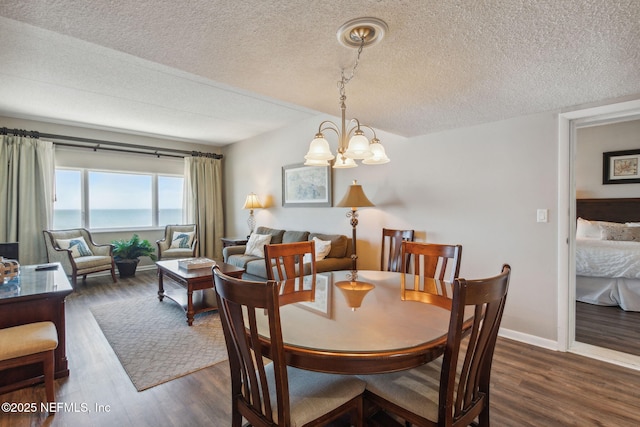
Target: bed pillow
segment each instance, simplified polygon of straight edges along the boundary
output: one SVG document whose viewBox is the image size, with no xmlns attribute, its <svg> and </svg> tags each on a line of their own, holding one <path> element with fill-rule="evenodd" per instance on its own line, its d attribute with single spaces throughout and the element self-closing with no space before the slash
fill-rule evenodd
<svg viewBox="0 0 640 427">
<path fill-rule="evenodd" d="M 640 242 L 640 227 L 620 227 L 616 228 L 603 229 L 604 233 L 603 235 L 606 240 L 623 241 L 627 241 Z"/>
<path fill-rule="evenodd" d="M 640 222 L 629 222 L 625 223 L 626 226 L 629 227 L 640 227 Z"/>
<path fill-rule="evenodd" d="M 92 256 L 93 254 L 89 248 L 86 242 L 82 236 L 78 236 L 70 239 L 57 239 L 58 246 L 62 249 L 71 249 L 72 257 L 75 258 L 86 256 Z"/>
<path fill-rule="evenodd" d="M 586 220 L 582 218 L 578 218 L 577 221 L 576 235 L 576 239 L 585 239 L 602 240 L 602 231 L 600 227 L 597 223 L 597 221 L 592 221 Z"/>
<path fill-rule="evenodd" d="M 250 255 L 262 258 L 265 256 L 264 251 L 264 245 L 269 244 L 271 241 L 272 235 L 268 234 L 263 235 L 254 233 L 250 235 L 250 236 L 245 249 L 245 255 Z"/>
<path fill-rule="evenodd" d="M 173 234 L 171 243 L 170 248 L 173 249 L 190 249 L 192 245 L 195 233 L 195 231 L 189 232 L 174 231 Z"/>
</svg>

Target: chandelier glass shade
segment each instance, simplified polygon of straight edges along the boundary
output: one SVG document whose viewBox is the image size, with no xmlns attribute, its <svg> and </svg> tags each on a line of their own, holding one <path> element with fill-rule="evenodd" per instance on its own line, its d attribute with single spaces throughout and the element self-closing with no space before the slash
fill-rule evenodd
<svg viewBox="0 0 640 427">
<path fill-rule="evenodd" d="M 331 121 L 322 121 L 314 138 L 311 142 L 307 153 L 304 157 L 306 166 L 329 166 L 329 162 L 335 159 L 333 168 L 350 168 L 358 166 L 354 160 L 362 160 L 363 164 L 373 165 L 384 164 L 390 161 L 373 128 L 363 124 L 356 118 L 346 121 L 346 97 L 345 86 L 354 76 L 363 48 L 368 45 L 379 42 L 387 29 L 385 22 L 372 18 L 365 18 L 351 21 L 342 26 L 338 33 L 338 38 L 344 46 L 353 47 L 358 46 L 358 54 L 350 76 L 346 77 L 343 69 L 338 84 L 340 95 L 341 121 L 340 126 Z M 325 137 L 327 131 L 335 132 L 338 138 L 338 148 L 336 154 L 332 153 L 329 143 Z M 365 130 L 369 131 L 372 135 L 371 141 L 365 134 Z"/>
</svg>

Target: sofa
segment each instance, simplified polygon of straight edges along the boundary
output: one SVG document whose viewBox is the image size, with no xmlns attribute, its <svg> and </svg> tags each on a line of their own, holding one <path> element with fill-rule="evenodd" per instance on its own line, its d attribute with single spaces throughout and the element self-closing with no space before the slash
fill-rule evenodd
<svg viewBox="0 0 640 427">
<path fill-rule="evenodd" d="M 351 260 L 352 244 L 351 239 L 344 235 L 316 233 L 305 231 L 298 231 L 275 229 L 261 226 L 256 229 L 255 234 L 260 235 L 271 235 L 270 244 L 277 244 L 313 240 L 314 237 L 323 241 L 331 241 L 331 247 L 325 258 L 316 261 L 316 273 L 351 269 Z M 267 272 L 264 257 L 260 257 L 253 254 L 246 254 L 246 244 L 237 246 L 228 246 L 223 249 L 223 262 L 245 269 L 243 276 L 244 280 L 267 281 Z"/>
</svg>

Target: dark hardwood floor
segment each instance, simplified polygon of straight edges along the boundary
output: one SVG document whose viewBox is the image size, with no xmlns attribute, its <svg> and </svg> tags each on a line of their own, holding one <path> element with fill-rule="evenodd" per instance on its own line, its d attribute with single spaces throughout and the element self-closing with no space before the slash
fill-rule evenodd
<svg viewBox="0 0 640 427">
<path fill-rule="evenodd" d="M 228 366 L 225 362 L 141 392 L 136 391 L 88 309 L 91 305 L 144 295 L 155 299 L 157 290 L 155 273 L 151 271 L 137 272 L 135 278 L 121 280 L 114 285 L 108 277 L 90 277 L 67 299 L 67 351 L 71 373 L 69 378 L 56 380 L 56 400 L 61 403 L 61 411 L 50 417 L 40 413 L 9 414 L 0 412 L 0 427 L 44 426 L 116 426 L 120 427 L 159 426 L 228 426 L 230 422 L 229 377 Z M 491 419 L 494 426 L 636 426 L 640 425 L 640 372 L 571 354 L 555 352 L 500 338 L 497 345 L 492 372 Z M 44 387 L 39 385 L 0 396 L 0 402 L 39 403 L 44 397 Z M 108 411 L 96 411 L 96 405 L 109 406 Z M 167 279 L 165 286 L 177 286 Z"/>
<path fill-rule="evenodd" d="M 576 302 L 576 341 L 600 347 L 640 356 L 640 312 L 625 311 L 616 306 L 601 306 L 579 302 Z"/>
</svg>

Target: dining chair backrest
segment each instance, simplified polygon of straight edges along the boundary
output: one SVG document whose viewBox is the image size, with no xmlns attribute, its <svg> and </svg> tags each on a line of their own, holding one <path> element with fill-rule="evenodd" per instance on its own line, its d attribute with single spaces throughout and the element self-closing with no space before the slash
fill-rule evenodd
<svg viewBox="0 0 640 427">
<path fill-rule="evenodd" d="M 298 278 L 302 278 L 306 274 L 315 276 L 316 272 L 315 249 L 315 241 L 305 241 L 299 242 L 265 245 L 264 248 L 267 279 L 272 280 L 282 280 Z M 305 270 L 305 254 L 309 265 Z"/>
<path fill-rule="evenodd" d="M 403 265 L 401 256 L 402 242 L 407 241 L 413 242 L 414 238 L 414 230 L 399 230 L 382 228 L 381 260 L 380 269 L 383 271 L 400 272 Z"/>
<path fill-rule="evenodd" d="M 489 426 L 489 391 L 491 367 L 498 333 L 505 305 L 511 271 L 510 265 L 504 264 L 500 274 L 489 278 L 473 280 L 456 279 L 454 283 L 452 309 L 440 380 L 438 418 L 438 426 L 467 426 L 479 415 L 481 425 Z M 469 330 L 465 324 L 465 311 L 468 307 L 473 307 L 473 319 Z M 466 348 L 462 346 L 463 338 L 466 342 Z"/>
<path fill-rule="evenodd" d="M 415 242 L 402 242 L 402 271 L 408 273 L 412 273 L 417 277 L 430 278 L 444 280 L 451 282 L 459 275 L 462 250 L 462 245 L 455 245 Z"/>
<path fill-rule="evenodd" d="M 259 427 L 320 426 L 349 414 L 352 425 L 362 427 L 364 381 L 352 376 L 326 374 L 287 367 L 281 325 L 278 289 L 279 283 L 275 281 L 260 282 L 246 281 L 221 274 L 218 266 L 213 267 L 214 286 L 229 359 L 232 399 L 232 427 L 241 427 L 244 417 L 251 426 Z M 267 320 L 267 331 L 259 329 L 259 317 Z M 263 340 L 268 332 L 268 354 L 264 352 Z M 270 359 L 272 363 L 264 364 L 266 358 Z"/>
<path fill-rule="evenodd" d="M 278 295 L 278 282 L 271 280 L 264 282 L 247 281 L 226 276 L 214 267 L 214 280 L 217 302 L 226 342 L 230 365 L 233 412 L 233 425 L 239 425 L 238 413 L 254 426 L 270 426 L 275 424 L 275 420 L 280 420 L 281 425 L 288 425 L 289 409 L 289 397 L 287 372 L 284 354 L 279 309 L 277 305 Z M 260 333 L 257 327 L 256 315 L 268 316 L 268 327 L 272 350 L 269 358 L 273 361 L 274 381 L 268 381 L 267 374 L 263 360 L 264 355 L 260 343 Z M 275 395 L 269 391 L 272 384 L 275 388 L 277 414 L 272 413 L 271 397 Z"/>
</svg>

